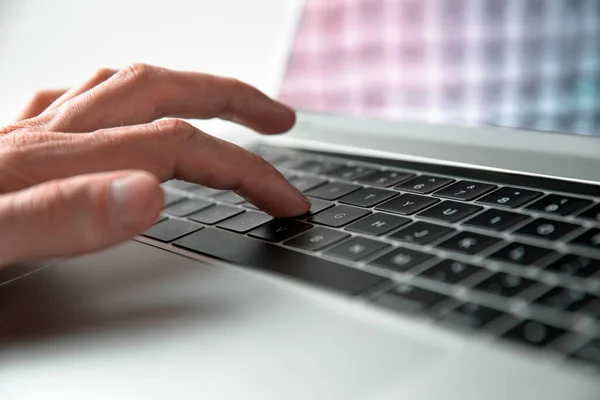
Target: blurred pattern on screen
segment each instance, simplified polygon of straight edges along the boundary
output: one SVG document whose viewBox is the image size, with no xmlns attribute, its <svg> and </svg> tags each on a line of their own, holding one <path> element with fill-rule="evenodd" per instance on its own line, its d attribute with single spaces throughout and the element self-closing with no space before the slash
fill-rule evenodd
<svg viewBox="0 0 600 400">
<path fill-rule="evenodd" d="M 280 98 L 296 107 L 339 114 L 431 121 L 520 127 L 530 129 L 600 135 L 600 0 L 307 0 Z"/>
</svg>

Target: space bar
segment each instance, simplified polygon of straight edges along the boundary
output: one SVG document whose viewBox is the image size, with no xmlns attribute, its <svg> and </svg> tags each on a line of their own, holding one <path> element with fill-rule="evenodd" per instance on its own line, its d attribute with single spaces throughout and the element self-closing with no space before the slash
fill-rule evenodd
<svg viewBox="0 0 600 400">
<path fill-rule="evenodd" d="M 386 280 L 380 276 L 332 262 L 237 234 L 214 228 L 206 228 L 182 238 L 173 245 L 235 264 L 271 271 L 346 293 L 356 295 Z"/>
</svg>

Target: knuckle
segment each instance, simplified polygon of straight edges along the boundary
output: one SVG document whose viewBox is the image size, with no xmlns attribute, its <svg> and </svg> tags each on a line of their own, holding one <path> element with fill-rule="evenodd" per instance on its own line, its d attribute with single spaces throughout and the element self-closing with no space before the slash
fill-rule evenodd
<svg viewBox="0 0 600 400">
<path fill-rule="evenodd" d="M 105 80 L 111 77 L 115 72 L 113 69 L 107 68 L 100 68 L 95 71 L 91 78 L 91 81 L 98 82 L 104 81 Z"/>
<path fill-rule="evenodd" d="M 163 119 L 153 122 L 153 124 L 157 132 L 157 133 L 176 137 L 186 141 L 196 136 L 200 131 L 192 125 L 186 122 L 179 119 Z"/>
<path fill-rule="evenodd" d="M 46 100 L 50 95 L 50 91 L 46 90 L 38 90 L 33 93 L 29 102 L 30 104 L 34 104 L 34 105 L 42 103 L 46 101 Z"/>
<path fill-rule="evenodd" d="M 159 71 L 159 68 L 148 64 L 140 63 L 134 63 L 119 71 L 118 73 L 125 81 L 130 82 L 146 81 Z"/>
</svg>

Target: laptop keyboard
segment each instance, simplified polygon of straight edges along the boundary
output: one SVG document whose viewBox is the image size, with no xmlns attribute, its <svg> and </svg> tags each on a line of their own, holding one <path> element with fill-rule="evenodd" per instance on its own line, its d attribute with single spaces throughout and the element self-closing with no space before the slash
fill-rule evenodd
<svg viewBox="0 0 600 400">
<path fill-rule="evenodd" d="M 467 333 L 477 332 L 536 349 L 542 348 L 571 360 L 581 360 L 600 369 L 600 187 L 542 179 L 542 185 L 522 184 L 522 177 L 485 172 L 485 179 L 473 179 L 472 171 L 422 165 L 403 162 L 400 168 L 385 161 L 270 148 L 259 151 L 312 200 L 313 206 L 307 215 L 294 219 L 273 219 L 233 192 L 218 191 L 182 181 L 170 181 L 163 184 L 166 198 L 163 216 L 144 236 L 180 248 L 244 266 L 271 271 L 359 298 L 402 314 L 407 314 Z"/>
</svg>

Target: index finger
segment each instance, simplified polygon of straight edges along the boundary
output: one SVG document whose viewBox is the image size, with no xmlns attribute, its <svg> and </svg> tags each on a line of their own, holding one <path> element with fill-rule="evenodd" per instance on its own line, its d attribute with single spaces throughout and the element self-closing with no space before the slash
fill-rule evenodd
<svg viewBox="0 0 600 400">
<path fill-rule="evenodd" d="M 86 132 L 117 126 L 143 124 L 165 117 L 196 118 L 219 118 L 241 124 L 262 133 L 270 134 L 285 132 L 295 124 L 295 114 L 292 109 L 272 99 L 254 87 L 235 79 L 194 72 L 175 71 L 143 64 L 135 64 L 116 73 L 108 80 L 80 95 L 62 106 L 52 117 L 52 122 L 47 127 L 57 131 Z"/>
</svg>

